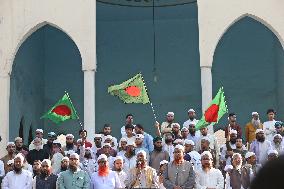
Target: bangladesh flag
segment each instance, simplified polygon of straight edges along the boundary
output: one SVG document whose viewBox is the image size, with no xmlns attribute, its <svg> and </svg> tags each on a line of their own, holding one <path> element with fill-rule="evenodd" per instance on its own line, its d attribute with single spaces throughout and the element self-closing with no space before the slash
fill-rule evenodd
<svg viewBox="0 0 284 189">
<path fill-rule="evenodd" d="M 57 124 L 58 124 L 67 120 L 72 119 L 79 119 L 79 118 L 73 105 L 69 97 L 68 93 L 65 93 L 63 97 L 44 115 L 40 118 L 47 118 L 56 123 Z"/>
<path fill-rule="evenodd" d="M 221 87 L 218 92 L 217 94 L 212 101 L 202 117 L 195 126 L 196 130 L 198 130 L 202 128 L 209 126 L 207 125 L 218 123 L 219 119 L 226 113 L 228 112 L 224 94 L 223 87 Z"/>
<path fill-rule="evenodd" d="M 124 82 L 118 85 L 114 85 L 109 87 L 107 92 L 114 96 L 118 96 L 124 103 L 140 103 L 145 104 L 150 102 L 149 99 L 146 88 L 144 83 L 143 78 L 141 73 L 138 74 Z"/>
</svg>

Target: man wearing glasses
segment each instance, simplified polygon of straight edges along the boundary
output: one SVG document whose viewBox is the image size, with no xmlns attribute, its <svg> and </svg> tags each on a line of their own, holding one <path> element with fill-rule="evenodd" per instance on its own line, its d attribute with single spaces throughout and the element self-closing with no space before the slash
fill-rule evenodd
<svg viewBox="0 0 284 189">
<path fill-rule="evenodd" d="M 80 164 L 79 159 L 79 155 L 76 153 L 74 153 L 70 155 L 69 160 L 69 169 L 59 174 L 58 183 L 58 189 L 90 189 L 91 185 L 90 186 L 90 181 L 89 177 L 87 173 L 81 170 L 80 171 L 79 164 Z"/>
</svg>

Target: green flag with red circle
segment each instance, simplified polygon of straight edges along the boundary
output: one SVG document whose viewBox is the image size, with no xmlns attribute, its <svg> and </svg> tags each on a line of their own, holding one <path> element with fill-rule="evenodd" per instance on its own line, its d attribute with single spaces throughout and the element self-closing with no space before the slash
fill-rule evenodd
<svg viewBox="0 0 284 189">
<path fill-rule="evenodd" d="M 41 119 L 44 118 L 50 119 L 52 121 L 57 124 L 58 124 L 67 120 L 72 119 L 76 120 L 79 119 L 75 109 L 69 96 L 68 93 L 65 93 L 63 97 L 46 113 L 41 117 Z"/>
<path fill-rule="evenodd" d="M 140 72 L 139 74 L 138 74 L 131 78 L 118 85 L 115 85 L 108 87 L 108 93 L 109 93 L 114 96 L 118 96 L 124 103 L 139 103 L 146 104 L 150 102 L 147 92 L 142 75 Z"/>
<path fill-rule="evenodd" d="M 223 87 L 221 87 L 216 95 L 212 101 L 202 117 L 195 126 L 196 130 L 206 127 L 211 124 L 216 124 L 224 114 L 228 112 L 227 106 L 226 104 L 224 92 Z"/>
</svg>

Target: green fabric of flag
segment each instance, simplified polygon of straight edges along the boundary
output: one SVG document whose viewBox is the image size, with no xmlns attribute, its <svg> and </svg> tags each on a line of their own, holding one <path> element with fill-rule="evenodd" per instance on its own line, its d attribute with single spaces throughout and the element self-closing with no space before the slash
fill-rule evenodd
<svg viewBox="0 0 284 189">
<path fill-rule="evenodd" d="M 109 87 L 107 92 L 114 96 L 118 96 L 124 103 L 140 103 L 145 104 L 150 102 L 145 85 L 143 79 L 142 74 L 140 73 L 138 74 L 124 82 L 118 85 L 114 85 Z"/>
<path fill-rule="evenodd" d="M 209 126 L 207 125 L 218 123 L 218 122 L 223 115 L 228 112 L 227 106 L 226 104 L 224 92 L 223 87 L 221 87 L 216 95 L 212 101 L 202 117 L 195 126 L 196 130 L 198 130 L 202 128 Z"/>
<path fill-rule="evenodd" d="M 73 105 L 69 97 L 68 93 L 66 93 L 48 112 L 44 114 L 40 119 L 45 118 L 49 119 L 55 123 L 58 124 L 67 120 L 72 119 L 79 119 L 79 118 Z"/>
</svg>

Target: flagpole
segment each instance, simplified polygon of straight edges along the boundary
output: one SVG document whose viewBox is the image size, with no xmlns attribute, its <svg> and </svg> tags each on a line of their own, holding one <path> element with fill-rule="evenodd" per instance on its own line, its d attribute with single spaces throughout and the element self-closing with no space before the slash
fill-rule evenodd
<svg viewBox="0 0 284 189">
<path fill-rule="evenodd" d="M 79 116 L 76 114 L 77 116 L 77 120 L 82 130 L 84 129 L 84 126 L 80 120 Z M 73 104 L 72 100 L 71 99 L 69 96 L 69 95 L 66 91 L 65 89 L 65 94 L 66 94 L 70 102 Z M 74 106 L 75 105 L 73 105 L 73 106 Z"/>
</svg>

